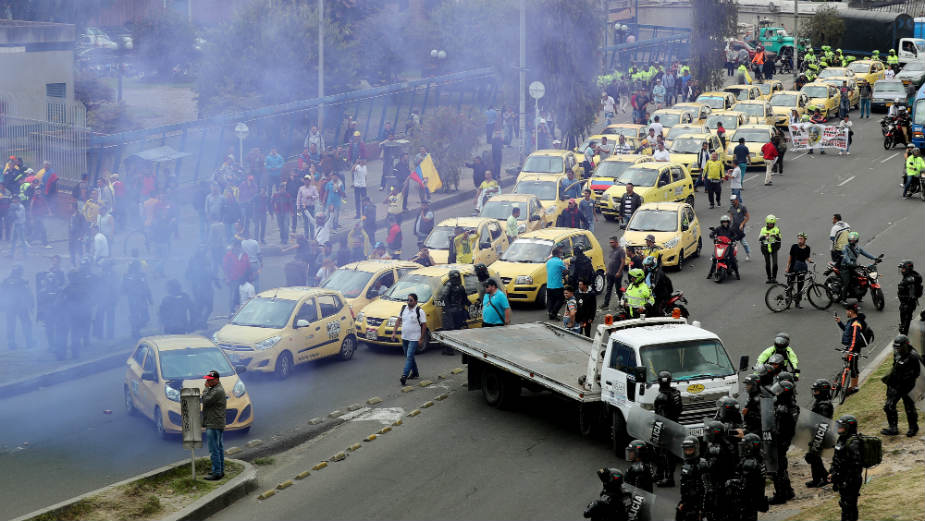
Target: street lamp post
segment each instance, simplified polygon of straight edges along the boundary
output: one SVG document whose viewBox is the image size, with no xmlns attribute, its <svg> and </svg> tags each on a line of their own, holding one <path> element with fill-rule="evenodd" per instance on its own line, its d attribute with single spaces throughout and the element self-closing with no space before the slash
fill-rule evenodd
<svg viewBox="0 0 925 521">
<path fill-rule="evenodd" d="M 323 99 L 324 95 L 324 0 L 318 0 L 318 14 L 319 18 L 318 25 L 318 97 Z M 319 131 L 323 136 L 324 129 L 323 124 L 324 106 L 322 101 L 318 107 L 318 125 Z"/>
<path fill-rule="evenodd" d="M 234 128 L 234 132 L 239 139 L 239 163 L 243 168 L 243 147 L 244 141 L 247 137 L 249 133 L 249 129 L 247 125 L 242 122 L 238 122 Z"/>
</svg>

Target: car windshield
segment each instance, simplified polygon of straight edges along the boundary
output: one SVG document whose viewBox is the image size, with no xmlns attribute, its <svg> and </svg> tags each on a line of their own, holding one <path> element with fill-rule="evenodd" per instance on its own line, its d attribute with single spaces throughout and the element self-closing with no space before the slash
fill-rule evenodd
<svg viewBox="0 0 925 521">
<path fill-rule="evenodd" d="M 616 178 L 620 176 L 627 168 L 636 163 L 629 161 L 603 161 L 595 170 L 593 176 L 595 177 Z"/>
<path fill-rule="evenodd" d="M 234 375 L 235 371 L 221 350 L 216 347 L 189 347 L 184 349 L 168 350 L 159 350 L 161 375 L 166 380 L 199 380 L 212 370 L 217 370 L 222 378 Z"/>
<path fill-rule="evenodd" d="M 725 88 L 726 91 L 731 93 L 735 96 L 737 100 L 745 100 L 749 99 L 749 89 L 745 88 Z"/>
<path fill-rule="evenodd" d="M 873 95 L 881 94 L 905 94 L 905 88 L 901 82 L 897 81 L 890 81 L 888 82 L 876 82 L 873 89 Z"/>
<path fill-rule="evenodd" d="M 234 325 L 269 328 L 280 329 L 286 326 L 296 304 L 294 300 L 257 297 L 246 303 L 242 309 L 237 312 L 231 322 Z"/>
<path fill-rule="evenodd" d="M 841 76 L 844 76 L 846 70 L 842 68 L 827 68 L 820 72 L 819 77 L 822 78 L 829 78 Z"/>
<path fill-rule="evenodd" d="M 634 186 L 647 187 L 654 186 L 659 171 L 655 169 L 642 168 L 638 166 L 633 166 L 623 171 L 615 181 L 616 184 L 624 185 L 631 182 Z"/>
<path fill-rule="evenodd" d="M 797 102 L 797 96 L 794 94 L 776 94 L 771 98 L 770 103 L 771 106 L 784 107 L 795 107 Z"/>
<path fill-rule="evenodd" d="M 450 245 L 450 241 L 455 235 L 455 226 L 437 226 L 429 234 L 425 241 L 425 246 L 430 249 L 448 250 Z M 464 228 L 472 232 L 475 230 L 471 228 Z"/>
<path fill-rule="evenodd" d="M 557 183 L 550 181 L 535 181 L 527 180 L 516 183 L 514 193 L 521 194 L 529 194 L 536 195 L 539 200 L 556 200 L 558 197 Z"/>
<path fill-rule="evenodd" d="M 707 105 L 713 109 L 725 109 L 725 99 L 721 97 L 711 96 L 699 96 L 696 101 Z"/>
<path fill-rule="evenodd" d="M 908 62 L 903 68 L 901 72 L 920 72 L 925 70 L 925 64 L 917 62 Z"/>
<path fill-rule="evenodd" d="M 332 289 L 340 291 L 346 298 L 356 298 L 361 294 L 374 273 L 344 268 L 340 268 L 333 273 L 325 280 L 321 282 L 320 287 L 328 289 Z"/>
<path fill-rule="evenodd" d="M 403 277 L 384 294 L 383 298 L 394 301 L 407 301 L 409 294 L 414 293 L 417 295 L 419 303 L 425 303 L 429 301 L 435 290 L 439 285 L 440 280 L 434 277 L 417 274 L 408 274 Z"/>
<path fill-rule="evenodd" d="M 659 123 L 661 123 L 663 127 L 670 127 L 678 124 L 680 121 L 681 114 L 673 113 L 655 113 L 659 118 Z"/>
<path fill-rule="evenodd" d="M 637 128 L 615 127 L 607 127 L 601 134 L 616 135 L 622 135 L 629 138 L 636 138 L 639 132 Z"/>
<path fill-rule="evenodd" d="M 737 111 L 741 112 L 749 116 L 765 116 L 765 109 L 764 105 L 756 104 L 740 104 L 735 107 Z"/>
<path fill-rule="evenodd" d="M 638 231 L 663 232 L 671 232 L 677 230 L 677 212 L 672 210 L 638 210 L 632 217 L 627 230 Z"/>
<path fill-rule="evenodd" d="M 698 154 L 702 148 L 703 140 L 696 138 L 686 138 L 682 137 L 673 141 L 670 150 L 671 153 L 691 154 Z"/>
<path fill-rule="evenodd" d="M 748 142 L 756 142 L 765 143 L 770 141 L 770 134 L 768 131 L 759 129 L 746 129 L 737 130 L 730 142 L 737 142 L 740 138 L 744 138 Z"/>
<path fill-rule="evenodd" d="M 767 95 L 771 92 L 772 86 L 770 83 L 761 83 L 757 85 L 757 86 L 763 95 Z"/>
<path fill-rule="evenodd" d="M 562 157 L 556 156 L 531 155 L 526 160 L 522 170 L 523 172 L 540 173 L 559 173 L 564 172 L 563 162 Z"/>
<path fill-rule="evenodd" d="M 829 90 L 827 86 L 816 85 L 814 86 L 807 86 L 803 87 L 802 92 L 811 98 L 828 98 L 828 90 Z"/>
<path fill-rule="evenodd" d="M 856 62 L 848 65 L 848 69 L 855 73 L 859 73 L 863 74 L 870 73 L 871 65 L 867 63 L 860 63 Z"/>
<path fill-rule="evenodd" d="M 683 134 L 690 133 L 699 133 L 703 132 L 702 127 L 695 127 L 688 125 L 678 125 L 670 129 L 665 139 L 668 140 L 672 140 Z"/>
<path fill-rule="evenodd" d="M 523 201 L 490 201 L 484 204 L 479 216 L 501 220 L 507 220 L 511 215 L 512 211 L 515 207 L 520 209 L 520 215 L 519 219 L 525 219 L 527 215 L 527 203 Z"/>
<path fill-rule="evenodd" d="M 515 240 L 499 258 L 503 261 L 529 263 L 544 263 L 551 253 L 553 245 L 553 241 L 525 238 L 521 238 Z"/>
<path fill-rule="evenodd" d="M 832 78 L 824 80 L 824 84 L 825 83 L 836 88 L 840 88 L 843 84 L 844 80 L 837 78 Z"/>
<path fill-rule="evenodd" d="M 706 122 L 707 127 L 712 130 L 717 128 L 717 123 L 721 122 L 724 128 L 728 131 L 737 128 L 739 123 L 738 115 L 720 114 L 709 116 Z"/>
<path fill-rule="evenodd" d="M 642 366 L 646 367 L 649 378 L 655 379 L 660 371 L 669 371 L 674 381 L 681 381 L 709 377 L 723 377 L 735 375 L 735 371 L 722 345 L 718 340 L 706 339 L 702 340 L 690 340 L 678 342 L 645 346 L 641 348 Z"/>
</svg>

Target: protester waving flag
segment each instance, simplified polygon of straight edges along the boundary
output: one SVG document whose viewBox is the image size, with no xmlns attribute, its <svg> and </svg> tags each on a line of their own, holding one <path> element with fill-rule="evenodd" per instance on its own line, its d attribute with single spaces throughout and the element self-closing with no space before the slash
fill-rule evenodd
<svg viewBox="0 0 925 521">
<path fill-rule="evenodd" d="M 442 187 L 442 182 L 429 153 L 421 162 L 411 174 L 410 179 L 416 182 L 422 187 L 427 189 L 432 193 L 438 190 Z"/>
</svg>

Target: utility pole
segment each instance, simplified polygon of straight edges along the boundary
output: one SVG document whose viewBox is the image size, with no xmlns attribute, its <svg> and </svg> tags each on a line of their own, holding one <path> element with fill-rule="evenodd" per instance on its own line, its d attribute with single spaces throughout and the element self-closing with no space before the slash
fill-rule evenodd
<svg viewBox="0 0 925 521">
<path fill-rule="evenodd" d="M 318 29 L 318 97 L 323 99 L 324 95 L 324 0 L 318 0 L 318 10 L 319 14 Z M 318 105 L 318 122 L 319 132 L 323 133 L 323 119 L 324 111 L 323 102 Z"/>
<path fill-rule="evenodd" d="M 795 84 L 799 73 L 798 67 L 799 59 L 799 25 L 798 4 L 798 0 L 794 0 L 794 29 L 793 34 L 794 44 L 792 60 L 793 60 L 793 78 Z"/>
<path fill-rule="evenodd" d="M 525 0 L 520 0 L 519 25 L 519 91 L 518 95 L 519 101 L 519 113 L 520 145 L 520 159 L 524 159 L 526 148 L 526 108 L 525 104 L 526 86 L 526 41 L 525 43 L 526 30 Z"/>
</svg>

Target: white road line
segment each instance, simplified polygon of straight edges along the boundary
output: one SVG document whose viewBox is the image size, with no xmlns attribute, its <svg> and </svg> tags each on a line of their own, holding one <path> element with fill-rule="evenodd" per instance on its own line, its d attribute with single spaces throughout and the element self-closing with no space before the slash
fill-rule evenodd
<svg viewBox="0 0 925 521">
<path fill-rule="evenodd" d="M 852 176 L 839 183 L 838 186 L 843 186 L 853 180 L 857 176 Z"/>
<path fill-rule="evenodd" d="M 890 156 L 880 161 L 881 164 L 886 162 L 895 157 L 900 154 L 899 153 L 898 151 Z"/>
<path fill-rule="evenodd" d="M 809 153 L 804 153 L 795 157 L 794 160 L 798 159 L 807 155 Z"/>
<path fill-rule="evenodd" d="M 752 175 L 752 176 L 745 179 L 744 178 L 743 184 L 755 179 L 759 177 L 758 175 Z"/>
</svg>

